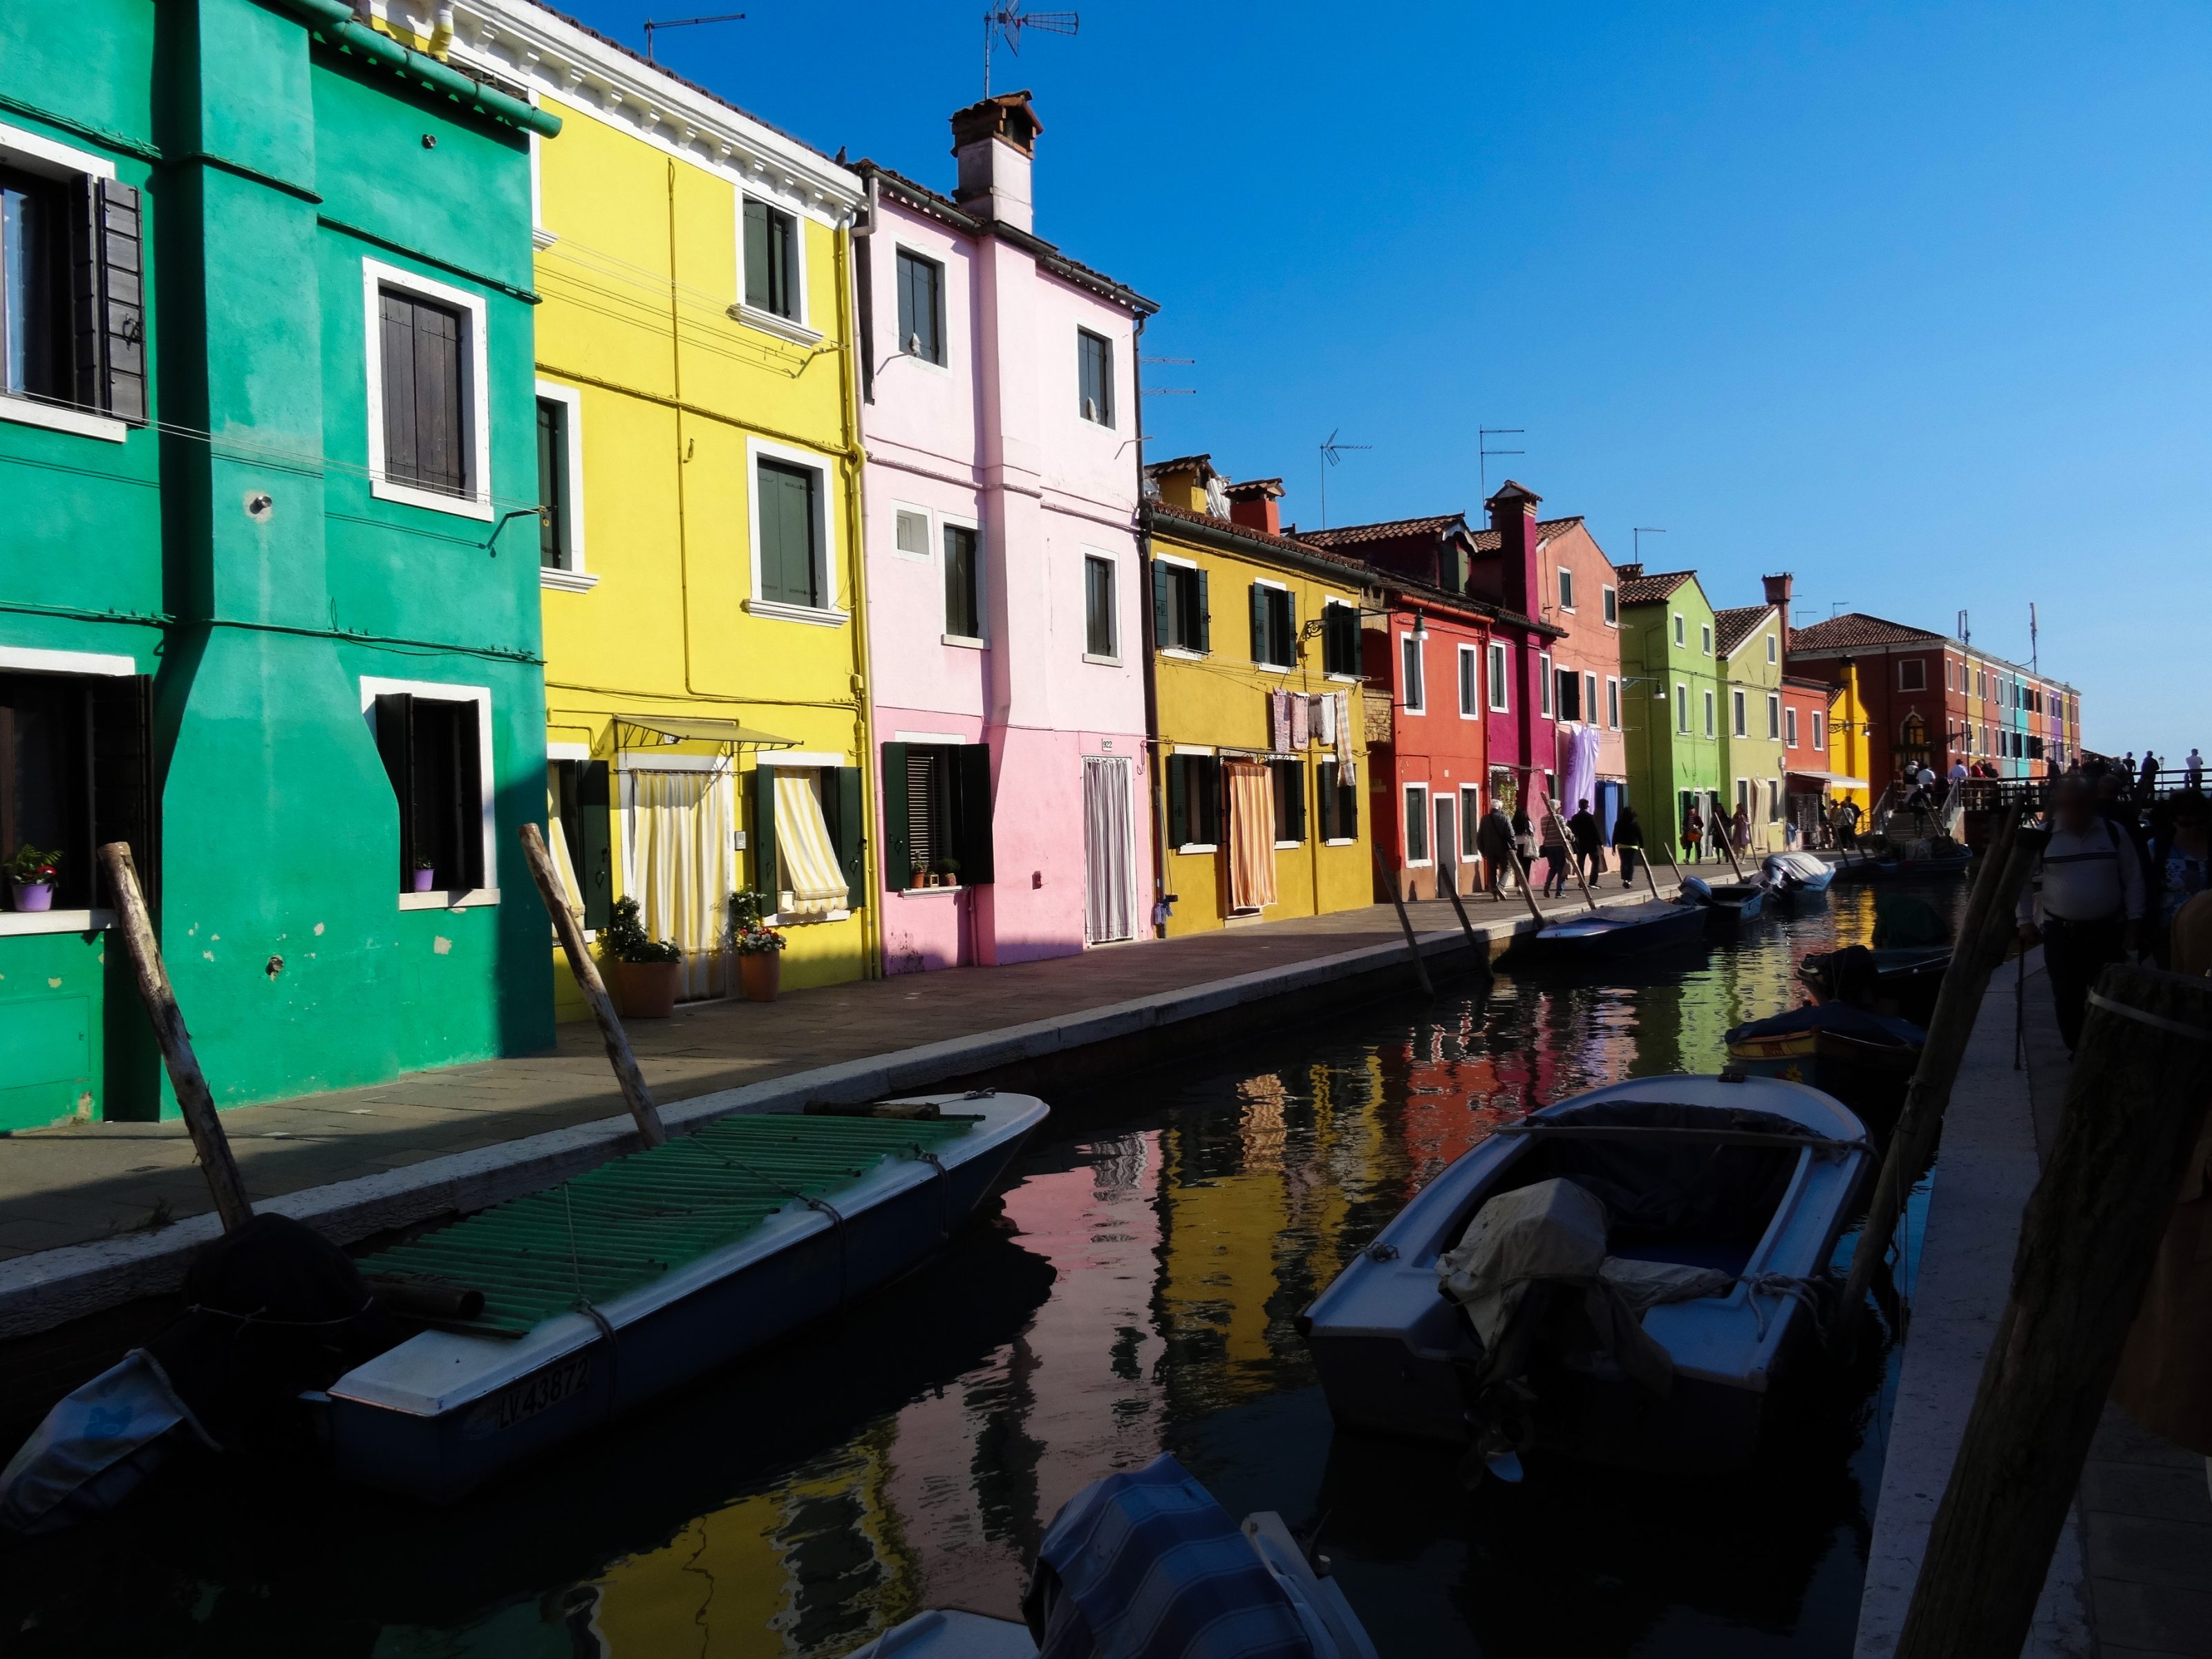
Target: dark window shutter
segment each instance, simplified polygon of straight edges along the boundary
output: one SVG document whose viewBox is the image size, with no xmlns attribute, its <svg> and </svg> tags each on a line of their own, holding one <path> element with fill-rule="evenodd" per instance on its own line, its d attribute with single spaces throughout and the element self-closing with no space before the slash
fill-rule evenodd
<svg viewBox="0 0 2212 1659">
<path fill-rule="evenodd" d="M 98 329 L 100 337 L 98 360 L 103 377 L 95 403 L 114 416 L 137 424 L 147 421 L 149 408 L 144 342 L 143 241 L 139 193 L 136 188 L 108 179 L 96 184 L 98 245 Z"/>
<path fill-rule="evenodd" d="M 865 850 L 867 840 L 862 803 L 861 774 L 858 768 L 840 767 L 835 769 L 836 823 L 831 826 L 833 844 L 848 889 L 848 907 L 855 909 L 863 908 L 866 901 Z"/>
<path fill-rule="evenodd" d="M 882 860 L 882 879 L 887 891 L 903 891 L 908 887 L 913 856 L 908 821 L 908 744 L 894 742 L 882 744 L 882 794 L 884 842 Z"/>
<path fill-rule="evenodd" d="M 453 817 L 452 834 L 459 887 L 473 890 L 491 885 L 484 867 L 483 814 L 488 804 L 483 796 L 477 704 L 471 702 L 447 703 L 453 726 L 453 772 L 449 796 Z"/>
<path fill-rule="evenodd" d="M 1267 622 L 1268 591 L 1255 581 L 1249 588 L 1249 617 L 1252 659 L 1256 663 L 1272 662 Z"/>
<path fill-rule="evenodd" d="M 775 829 L 775 781 L 778 769 L 757 765 L 753 774 L 753 826 L 750 842 L 754 858 L 754 890 L 764 896 L 763 902 L 771 912 L 779 902 L 780 878 Z"/>
<path fill-rule="evenodd" d="M 578 845 L 570 848 L 584 900 L 584 926 L 594 930 L 606 927 L 611 920 L 612 889 L 611 870 L 612 832 L 610 766 L 604 761 L 586 761 L 580 764 L 577 782 L 579 826 Z"/>
<path fill-rule="evenodd" d="M 961 885 L 980 885 L 994 881 L 991 754 L 988 744 L 962 745 L 957 751 L 958 763 L 960 869 L 958 879 Z"/>
<path fill-rule="evenodd" d="M 763 309 L 771 309 L 771 265 L 769 210 L 763 203 L 747 198 L 744 204 L 744 302 Z"/>
<path fill-rule="evenodd" d="M 1208 574 L 1202 567 L 1197 572 L 1197 609 L 1195 648 L 1201 652 L 1210 652 L 1210 608 Z"/>
<path fill-rule="evenodd" d="M 411 307 L 403 297 L 386 292 L 380 295 L 380 311 L 382 330 L 382 378 L 386 471 L 388 477 L 404 483 L 418 477 L 416 426 L 415 343 Z"/>
<path fill-rule="evenodd" d="M 1154 647 L 1159 648 L 1176 644 L 1173 626 L 1171 583 L 1171 572 L 1169 567 L 1156 562 L 1152 566 L 1154 633 Z"/>
<path fill-rule="evenodd" d="M 1287 839 L 1304 842 L 1307 835 L 1307 806 L 1305 794 L 1305 768 L 1301 761 L 1282 763 L 1278 773 L 1278 783 L 1284 792 L 1286 806 Z"/>
<path fill-rule="evenodd" d="M 1204 821 L 1202 827 L 1206 842 L 1218 846 L 1222 842 L 1225 820 L 1223 807 L 1225 763 L 1217 756 L 1204 763 L 1200 772 L 1203 781 L 1202 801 Z"/>
<path fill-rule="evenodd" d="M 1295 592 L 1286 592 L 1282 596 L 1283 614 L 1285 623 L 1282 653 L 1277 660 L 1286 665 L 1294 665 L 1297 659 L 1298 635 Z"/>
<path fill-rule="evenodd" d="M 151 718 L 151 677 L 99 677 L 89 681 L 92 734 L 92 848 L 119 840 L 129 844 L 145 901 L 150 911 L 157 902 L 159 874 L 155 836 L 159 819 Z"/>
<path fill-rule="evenodd" d="M 460 329 L 458 316 L 447 309 L 418 302 L 413 307 L 416 337 L 417 462 L 426 485 L 455 494 L 463 493 L 466 486 L 461 407 Z"/>
<path fill-rule="evenodd" d="M 414 863 L 412 764 L 412 696 L 408 693 L 377 695 L 374 706 L 376 744 L 398 804 L 399 890 L 405 890 L 410 884 Z"/>
<path fill-rule="evenodd" d="M 1188 763 L 1185 757 L 1170 756 L 1166 760 L 1169 839 L 1171 846 L 1179 847 L 1192 840 L 1189 833 Z"/>
</svg>

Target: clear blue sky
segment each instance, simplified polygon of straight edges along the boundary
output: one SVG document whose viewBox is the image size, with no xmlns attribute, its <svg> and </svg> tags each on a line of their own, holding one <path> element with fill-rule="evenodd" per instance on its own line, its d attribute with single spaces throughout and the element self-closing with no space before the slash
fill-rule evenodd
<svg viewBox="0 0 2212 1659">
<path fill-rule="evenodd" d="M 2175 5 L 1803 6 L 1267 5 L 1080 1 L 1080 37 L 1026 36 L 1020 58 L 998 57 L 997 88 L 1031 87 L 1044 125 L 1036 171 L 1039 233 L 1162 302 L 1146 349 L 1195 364 L 1146 367 L 1151 384 L 1198 392 L 1145 400 L 1154 455 L 1205 449 L 1232 476 L 1284 476 L 1287 518 L 1317 523 L 1317 446 L 1331 432 L 1371 446 L 1328 474 L 1330 522 L 1480 508 L 1477 427 L 1525 427 L 1505 467 L 1626 562 L 1638 525 L 1650 568 L 1696 567 L 1716 605 L 1753 603 L 1763 571 L 1795 572 L 1802 621 L 1842 605 L 1947 631 L 1966 608 L 1977 645 L 2026 660 L 2029 601 L 2040 605 L 2042 665 L 2082 688 L 2091 745 L 2179 754 L 2212 739 L 2204 393 L 2212 381 L 2212 220 L 2204 116 L 2212 12 Z M 747 22 L 662 35 L 665 62 L 831 154 L 841 145 L 949 189 L 949 112 L 981 94 L 981 0 L 741 1 Z M 635 45 L 646 10 L 629 0 L 589 0 L 586 20 Z"/>
</svg>

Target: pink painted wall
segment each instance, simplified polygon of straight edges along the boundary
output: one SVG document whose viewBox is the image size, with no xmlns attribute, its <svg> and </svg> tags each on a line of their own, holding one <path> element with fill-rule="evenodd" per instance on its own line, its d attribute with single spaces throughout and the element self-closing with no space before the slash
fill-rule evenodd
<svg viewBox="0 0 2212 1659">
<path fill-rule="evenodd" d="M 1084 757 L 1109 754 L 1131 761 L 1135 937 L 1142 938 L 1152 884 L 1140 623 L 1141 573 L 1133 526 L 1138 498 L 1133 313 L 1052 273 L 1012 241 L 967 229 L 884 193 L 858 252 L 872 279 L 875 365 L 872 399 L 862 405 L 872 694 L 878 742 L 937 738 L 988 743 L 994 751 L 994 883 L 954 893 L 887 894 L 884 932 L 887 972 L 1049 957 L 1085 949 Z M 898 356 L 896 258 L 900 246 L 938 261 L 945 268 L 945 366 Z M 942 526 L 950 521 L 980 528 L 985 590 L 984 645 L 950 645 L 945 640 Z M 1079 408 L 1078 327 L 1112 342 L 1115 388 L 1113 426 L 1085 421 Z M 1109 661 L 1087 659 L 1085 557 L 1103 555 L 1115 565 L 1117 653 Z M 895 529 L 900 507 L 930 515 L 929 551 L 920 558 L 897 550 Z"/>
<path fill-rule="evenodd" d="M 1555 666 L 1598 677 L 1598 706 L 1583 719 L 1601 729 L 1598 776 L 1626 779 L 1624 732 L 1606 723 L 1605 681 L 1620 678 L 1620 639 L 1618 623 L 1608 625 L 1603 617 L 1603 590 L 1620 586 L 1612 563 L 1579 520 L 1549 527 L 1539 550 L 1543 601 L 1541 618 L 1565 629 L 1567 637 L 1549 643 Z M 1571 612 L 1561 608 L 1559 573 L 1563 568 L 1571 572 L 1574 607 Z"/>
</svg>

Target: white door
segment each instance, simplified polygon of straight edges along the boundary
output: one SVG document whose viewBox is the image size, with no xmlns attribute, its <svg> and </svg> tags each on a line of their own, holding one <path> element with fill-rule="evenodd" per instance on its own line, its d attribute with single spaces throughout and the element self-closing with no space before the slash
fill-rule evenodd
<svg viewBox="0 0 2212 1659">
<path fill-rule="evenodd" d="M 1084 781 L 1085 842 L 1085 941 L 1091 945 L 1133 939 L 1135 905 L 1133 882 L 1134 863 L 1132 768 L 1128 757 L 1085 756 Z"/>
</svg>

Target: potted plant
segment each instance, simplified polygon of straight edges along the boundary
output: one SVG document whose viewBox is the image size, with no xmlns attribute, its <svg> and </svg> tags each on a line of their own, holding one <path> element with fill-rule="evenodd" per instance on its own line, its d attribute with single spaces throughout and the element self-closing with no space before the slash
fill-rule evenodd
<svg viewBox="0 0 2212 1659">
<path fill-rule="evenodd" d="M 916 861 L 911 868 L 908 888 L 921 888 L 931 884 L 931 873 L 924 864 Z"/>
<path fill-rule="evenodd" d="M 42 852 L 25 842 L 7 866 L 12 885 L 14 908 L 22 912 L 44 912 L 51 910 L 62 852 Z"/>
<path fill-rule="evenodd" d="M 784 933 L 767 924 L 768 911 L 764 895 L 740 891 L 731 896 L 732 946 L 737 957 L 741 988 L 746 1000 L 762 1003 L 775 1000 L 779 991 L 781 953 L 787 945 Z"/>
<path fill-rule="evenodd" d="M 636 900 L 626 896 L 615 902 L 611 921 L 600 935 L 602 957 L 612 994 L 622 1014 L 627 1018 L 657 1018 L 671 1017 L 680 987 L 682 949 L 675 941 L 651 939 L 642 925 Z"/>
<path fill-rule="evenodd" d="M 435 872 L 433 861 L 428 858 L 417 858 L 412 872 L 412 892 L 422 893 L 435 890 Z"/>
<path fill-rule="evenodd" d="M 939 860 L 936 865 L 936 872 L 939 879 L 939 884 L 950 887 L 957 885 L 960 865 L 957 860 L 950 856 Z"/>
</svg>

